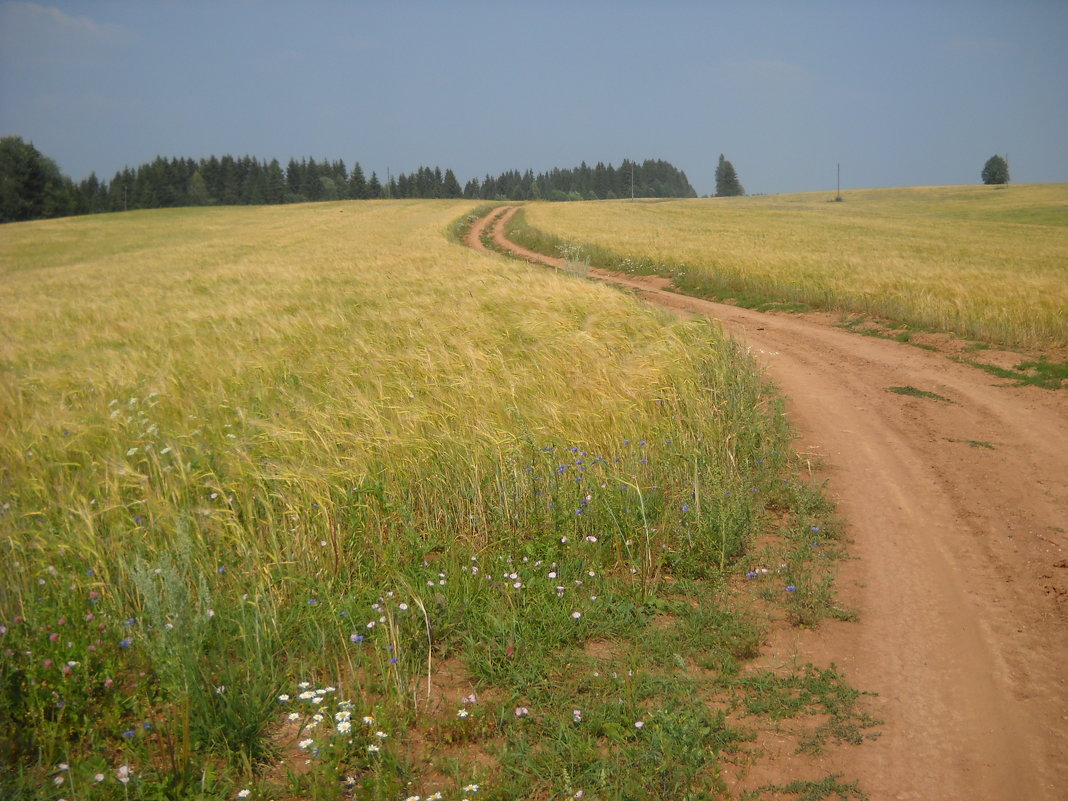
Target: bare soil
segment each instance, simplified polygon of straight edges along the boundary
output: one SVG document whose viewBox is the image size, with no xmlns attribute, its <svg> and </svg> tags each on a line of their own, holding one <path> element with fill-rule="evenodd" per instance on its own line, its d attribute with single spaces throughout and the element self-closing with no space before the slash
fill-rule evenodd
<svg viewBox="0 0 1068 801">
<path fill-rule="evenodd" d="M 761 660 L 770 666 L 797 659 L 823 665 L 835 663 L 855 687 L 876 693 L 868 709 L 884 721 L 879 737 L 860 746 L 834 747 L 817 757 L 797 757 L 789 737 L 761 737 L 765 758 L 737 769 L 731 779 L 736 791 L 799 778 L 818 779 L 838 771 L 877 799 L 1068 800 L 1068 392 L 1013 385 L 924 348 L 843 331 L 833 315 L 762 313 L 674 294 L 663 278 L 625 276 L 593 269 L 589 277 L 631 290 L 648 302 L 683 313 L 709 316 L 747 346 L 785 396 L 798 451 L 809 458 L 845 521 L 851 558 L 841 565 L 837 582 L 839 603 L 859 613 L 856 622 L 824 622 L 815 630 L 779 627 L 770 636 Z M 469 233 L 468 245 L 483 250 L 480 235 L 489 223 L 497 246 L 530 261 L 562 269 L 564 263 L 509 244 L 501 231 L 512 209 L 486 217 Z M 891 392 L 890 387 L 912 387 L 946 400 Z"/>
</svg>

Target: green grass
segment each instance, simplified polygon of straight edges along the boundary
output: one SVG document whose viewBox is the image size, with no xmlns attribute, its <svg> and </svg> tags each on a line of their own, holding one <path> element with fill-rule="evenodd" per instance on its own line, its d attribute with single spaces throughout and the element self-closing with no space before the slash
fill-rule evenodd
<svg viewBox="0 0 1068 801">
<path fill-rule="evenodd" d="M 1033 361 L 1023 361 L 1011 368 L 1005 368 L 965 358 L 964 362 L 985 371 L 997 377 L 1010 380 L 1015 384 L 1021 386 L 1034 386 L 1047 389 L 1057 389 L 1068 387 L 1068 362 L 1054 362 L 1044 359 Z"/>
<path fill-rule="evenodd" d="M 937 400 L 948 403 L 953 403 L 949 399 L 936 393 L 919 389 L 910 385 L 904 386 L 896 386 L 888 387 L 888 391 L 898 394 L 913 397 Z"/>
<path fill-rule="evenodd" d="M 142 212 L 4 226 L 0 245 L 0 666 L 0 792 L 10 798 L 232 798 L 244 788 L 253 799 L 464 797 L 466 785 L 479 784 L 478 798 L 531 799 L 585 792 L 601 799 L 708 797 L 723 793 L 718 760 L 745 736 L 702 698 L 714 691 L 715 677 L 739 675 L 762 643 L 766 606 L 805 626 L 836 614 L 830 584 L 837 543 L 830 511 L 816 490 L 798 481 L 778 400 L 761 384 L 750 358 L 707 321 L 676 321 L 611 290 L 461 248 L 448 241 L 475 209 L 467 202 L 396 202 Z M 786 569 L 745 576 L 772 558 Z"/>
</svg>

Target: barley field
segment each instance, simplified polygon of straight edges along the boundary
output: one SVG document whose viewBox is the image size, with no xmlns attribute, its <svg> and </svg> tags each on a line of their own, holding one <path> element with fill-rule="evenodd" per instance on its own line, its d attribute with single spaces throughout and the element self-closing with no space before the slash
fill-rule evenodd
<svg viewBox="0 0 1068 801">
<path fill-rule="evenodd" d="M 676 798 L 701 788 L 718 792 L 720 754 L 742 738 L 718 707 L 690 702 L 715 674 L 722 690 L 761 642 L 761 617 L 737 597 L 739 582 L 801 623 L 829 613 L 830 585 L 821 561 L 834 552 L 834 529 L 822 498 L 795 478 L 783 420 L 748 358 L 710 322 L 673 320 L 607 288 L 465 249 L 449 239 L 453 223 L 471 218 L 473 203 L 437 201 L 376 201 L 276 207 L 172 209 L 0 226 L 0 790 L 10 798 L 475 798 L 545 798 L 584 789 L 600 798 Z M 779 551 L 766 551 L 770 531 L 781 532 Z M 678 671 L 687 659 L 705 672 Z"/>
<path fill-rule="evenodd" d="M 562 204 L 528 204 L 523 211 L 529 227 L 563 240 L 594 246 L 599 263 L 608 260 L 629 269 L 669 273 L 682 291 L 747 302 L 772 300 L 828 310 L 874 315 L 916 327 L 951 332 L 967 338 L 1022 347 L 1068 346 L 1068 184 L 995 187 L 930 187 L 845 191 L 842 202 L 834 202 L 834 192 L 672 201 L 614 201 Z"/>
</svg>

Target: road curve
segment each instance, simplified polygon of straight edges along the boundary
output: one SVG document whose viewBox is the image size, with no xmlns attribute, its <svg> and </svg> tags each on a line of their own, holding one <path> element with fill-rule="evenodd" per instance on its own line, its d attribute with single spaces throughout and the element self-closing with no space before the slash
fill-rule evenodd
<svg viewBox="0 0 1068 801">
<path fill-rule="evenodd" d="M 591 277 L 635 291 L 648 302 L 684 313 L 713 317 L 748 347 L 785 395 L 798 449 L 820 463 L 846 526 L 851 557 L 838 574 L 839 602 L 859 612 L 857 623 L 823 623 L 817 631 L 777 632 L 769 649 L 825 664 L 834 661 L 856 687 L 875 692 L 872 713 L 886 722 L 879 738 L 862 746 L 834 749 L 813 767 L 813 778 L 839 770 L 877 799 L 949 801 L 956 799 L 1063 801 L 1068 797 L 1068 407 L 1068 392 L 1009 386 L 978 370 L 906 344 L 853 334 L 831 325 L 830 316 L 767 314 L 678 295 L 661 278 L 626 276 L 591 269 Z M 520 249 L 503 238 L 503 224 L 516 209 L 504 206 L 476 224 L 466 242 L 479 250 L 486 225 L 499 246 L 526 260 L 561 268 L 564 262 Z M 889 387 L 916 387 L 947 400 L 894 394 Z M 748 783 L 795 777 L 757 774 Z"/>
</svg>

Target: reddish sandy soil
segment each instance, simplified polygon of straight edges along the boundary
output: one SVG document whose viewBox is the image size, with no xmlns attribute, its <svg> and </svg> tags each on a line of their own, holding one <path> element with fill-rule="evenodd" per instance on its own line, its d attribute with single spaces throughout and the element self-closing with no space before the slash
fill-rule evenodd
<svg viewBox="0 0 1068 801">
<path fill-rule="evenodd" d="M 831 315 L 764 314 L 675 294 L 662 278 L 626 276 L 591 269 L 590 277 L 633 290 L 650 303 L 714 318 L 749 348 L 785 396 L 798 451 L 811 457 L 845 521 L 851 558 L 838 569 L 838 602 L 858 612 L 858 621 L 823 623 L 815 630 L 781 628 L 771 635 L 762 659 L 771 664 L 796 658 L 823 666 L 834 662 L 855 687 L 877 693 L 867 708 L 884 723 L 879 737 L 860 746 L 834 747 L 818 758 L 798 758 L 787 739 L 762 738 L 765 758 L 737 772 L 735 790 L 800 778 L 818 779 L 837 771 L 878 799 L 1012 801 L 1068 798 L 1068 392 L 1012 385 L 932 351 L 837 329 Z M 560 268 L 564 264 L 506 243 L 500 217 L 494 216 L 494 240 L 522 258 Z M 949 401 L 895 394 L 887 388 L 908 386 L 939 394 Z M 482 250 L 479 237 L 489 218 L 473 229 L 467 243 Z"/>
</svg>

